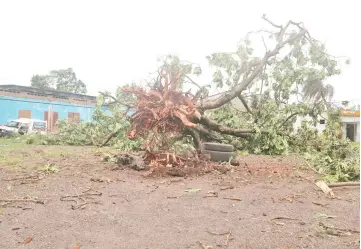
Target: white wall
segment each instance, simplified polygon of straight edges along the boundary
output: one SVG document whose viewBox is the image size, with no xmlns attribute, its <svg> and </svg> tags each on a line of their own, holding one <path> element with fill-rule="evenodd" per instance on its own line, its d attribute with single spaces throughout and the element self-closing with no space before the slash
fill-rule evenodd
<svg viewBox="0 0 361 249">
<path fill-rule="evenodd" d="M 346 137 L 346 130 L 347 124 L 352 124 L 352 123 L 356 124 L 356 137 L 355 141 L 358 142 L 360 142 L 360 117 L 356 117 L 342 116 L 341 119 L 343 123 L 343 129 L 342 133 L 344 140 Z"/>
<path fill-rule="evenodd" d="M 309 116 L 301 117 L 303 116 L 297 116 L 296 122 L 295 122 L 293 126 L 294 130 L 294 132 L 297 132 L 297 129 L 301 127 L 302 123 L 302 121 L 313 121 L 313 119 Z M 315 127 L 318 131 L 320 134 L 326 128 L 326 124 L 327 120 L 326 120 L 325 124 L 320 124 L 320 120 L 325 118 L 321 117 L 320 115 L 318 118 L 318 121 Z"/>
</svg>

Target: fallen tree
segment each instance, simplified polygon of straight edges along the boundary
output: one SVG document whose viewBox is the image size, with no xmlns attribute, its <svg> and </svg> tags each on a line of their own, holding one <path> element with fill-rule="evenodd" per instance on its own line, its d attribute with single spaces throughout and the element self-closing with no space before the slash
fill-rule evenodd
<svg viewBox="0 0 361 249">
<path fill-rule="evenodd" d="M 293 129 L 292 125 L 297 117 L 309 115 L 316 121 L 318 116 L 327 109 L 328 98 L 332 97 L 327 90 L 329 86 L 324 86 L 322 82 L 330 76 L 341 73 L 337 66 L 339 59 L 328 54 L 323 44 L 313 38 L 300 22 L 289 21 L 284 25 L 277 25 L 264 16 L 262 18 L 270 25 L 271 29 L 248 33 L 235 52 L 216 53 L 207 57 L 214 71 L 212 84 L 207 86 L 197 83 L 193 77 L 201 73 L 199 66 L 191 63 L 180 61 L 177 57 L 167 56 L 154 77 L 148 85 L 144 87 L 120 88 L 118 97 L 107 94 L 102 94 L 108 99 L 135 110 L 131 123 L 131 130 L 128 134 L 130 138 L 141 137 L 148 141 L 147 145 L 165 143 L 165 138 L 175 134 L 186 133 L 191 134 L 195 145 L 199 147 L 202 139 L 217 141 L 229 140 L 226 136 L 238 137 L 252 142 L 254 150 L 273 154 L 274 147 L 278 147 L 276 155 L 288 149 L 284 137 L 290 135 Z M 252 37 L 260 38 L 264 48 L 256 50 L 252 47 Z M 243 105 L 242 111 L 234 107 L 235 100 L 239 100 Z M 238 112 L 225 121 L 222 115 Z M 124 102 L 124 96 L 132 96 L 132 102 Z M 211 90 L 217 90 L 221 93 L 215 95 L 208 95 Z M 308 102 L 303 102 L 306 98 L 311 96 Z M 320 86 L 315 89 L 314 85 Z"/>
<path fill-rule="evenodd" d="M 318 171 L 332 176 L 332 181 L 359 180 L 359 162 L 349 141 L 340 141 L 339 137 L 341 128 L 337 110 L 330 103 L 333 93 L 333 87 L 324 83 L 327 78 L 341 73 L 339 66 L 343 59 L 328 54 L 324 45 L 312 37 L 302 24 L 291 21 L 279 26 L 263 16 L 270 28 L 248 33 L 233 52 L 214 53 L 207 57 L 213 72 L 213 80 L 209 85 L 198 83 L 196 79 L 203 72 L 198 65 L 181 60 L 175 56 L 166 56 L 157 70 L 146 85 L 141 86 L 134 84 L 120 87 L 114 96 L 108 92 L 102 92 L 99 98 L 99 111 L 103 105 L 111 111 L 112 115 L 106 115 L 100 111 L 95 114 L 95 124 L 89 124 L 81 133 L 82 139 L 70 142 L 88 143 L 96 146 L 117 145 L 122 150 L 146 149 L 153 155 L 165 155 L 169 152 L 176 152 L 182 145 L 192 143 L 196 149 L 200 149 L 203 141 L 231 142 L 237 149 L 247 149 L 250 153 L 280 155 L 290 151 L 305 154 L 307 161 Z M 312 126 L 319 122 L 320 117 L 326 119 L 327 128 L 322 137 Z M 310 118 L 297 130 L 293 129 L 296 119 L 301 116 Z M 65 133 L 64 140 L 74 139 L 69 133 Z M 130 116 L 126 115 L 129 111 L 133 112 Z"/>
</svg>

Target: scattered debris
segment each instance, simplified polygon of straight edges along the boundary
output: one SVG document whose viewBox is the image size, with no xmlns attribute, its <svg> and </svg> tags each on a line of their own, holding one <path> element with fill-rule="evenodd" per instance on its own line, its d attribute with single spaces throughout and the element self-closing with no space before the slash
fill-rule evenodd
<svg viewBox="0 0 361 249">
<path fill-rule="evenodd" d="M 313 204 L 324 207 L 328 206 L 330 204 L 324 204 L 313 201 L 312 202 Z"/>
<path fill-rule="evenodd" d="M 301 195 L 294 194 L 292 195 L 288 195 L 284 197 L 279 199 L 280 200 L 285 200 L 291 203 L 293 203 L 293 202 L 303 196 Z"/>
<path fill-rule="evenodd" d="M 33 239 L 34 238 L 30 236 L 26 238 L 24 242 L 25 244 L 29 244 Z"/>
<path fill-rule="evenodd" d="M 241 199 L 240 198 L 232 197 L 223 197 L 223 199 L 227 199 L 237 201 L 241 201 Z"/>
<path fill-rule="evenodd" d="M 192 193 L 199 192 L 202 190 L 198 188 L 186 188 L 184 191 L 188 193 Z"/>
<path fill-rule="evenodd" d="M 85 200 L 88 199 L 92 200 L 93 198 L 93 196 L 101 196 L 102 194 L 102 193 L 91 189 L 90 187 L 88 190 L 84 191 L 80 194 L 76 195 L 66 195 L 61 197 L 60 200 L 63 201 L 71 201 L 76 203 L 70 207 L 73 209 L 84 209 L 86 205 L 91 203 L 96 204 L 101 204 L 97 201 L 89 201 Z M 80 200 L 81 202 L 78 201 Z"/>
<path fill-rule="evenodd" d="M 337 216 L 330 215 L 323 213 L 316 213 L 316 217 L 325 218 L 329 218 L 334 219 L 332 218 L 337 218 Z"/>
<path fill-rule="evenodd" d="M 287 220 L 297 220 L 297 221 L 300 219 L 287 217 L 281 216 L 280 216 L 278 217 L 271 218 L 271 220 L 282 220 L 280 219 Z"/>
<path fill-rule="evenodd" d="M 207 195 L 203 196 L 203 198 L 212 197 L 218 197 L 218 192 L 213 191 L 209 191 L 208 190 Z"/>
<path fill-rule="evenodd" d="M 351 229 L 347 229 L 339 228 L 332 226 L 325 225 L 324 223 L 320 222 L 319 221 L 319 225 L 324 228 L 327 234 L 337 236 L 346 235 L 350 235 L 346 233 L 353 233 L 360 234 L 360 231 Z"/>
<path fill-rule="evenodd" d="M 74 249 L 80 249 L 81 246 L 79 244 L 75 246 Z"/>
<path fill-rule="evenodd" d="M 335 196 L 332 190 L 333 189 L 330 189 L 328 185 L 323 181 L 318 181 L 314 184 L 317 186 L 327 195 L 325 196 L 332 198 L 332 199 L 336 197 Z"/>
<path fill-rule="evenodd" d="M 143 158 L 139 155 L 133 155 L 129 153 L 121 153 L 123 154 L 115 155 L 107 154 L 103 157 L 103 161 L 109 162 L 113 162 L 119 165 L 127 166 L 135 170 L 139 171 L 147 169 L 148 167 L 145 163 Z M 120 168 L 118 166 L 118 168 L 114 168 L 113 170 L 118 169 Z"/>
<path fill-rule="evenodd" d="M 3 179 L 3 181 L 21 181 L 20 184 L 25 184 L 34 183 L 39 181 L 45 177 L 45 174 L 43 173 L 39 173 L 35 175 L 32 175 L 20 177 L 9 179 Z"/>
<path fill-rule="evenodd" d="M 103 182 L 109 183 L 112 182 L 110 179 L 104 178 L 103 177 L 97 178 L 92 177 L 91 176 L 90 181 L 102 183 Z"/>
<path fill-rule="evenodd" d="M 31 202 L 39 204 L 44 204 L 44 201 L 36 199 L 27 199 L 23 198 L 25 199 L 0 199 L 0 207 L 5 207 L 11 204 L 14 204 L 16 202 Z M 21 208 L 23 207 L 17 206 L 15 207 Z M 14 207 L 13 205 L 12 207 Z"/>
<path fill-rule="evenodd" d="M 233 188 L 235 187 L 230 185 L 228 186 L 223 186 L 219 189 L 222 190 L 235 189 Z"/>
</svg>

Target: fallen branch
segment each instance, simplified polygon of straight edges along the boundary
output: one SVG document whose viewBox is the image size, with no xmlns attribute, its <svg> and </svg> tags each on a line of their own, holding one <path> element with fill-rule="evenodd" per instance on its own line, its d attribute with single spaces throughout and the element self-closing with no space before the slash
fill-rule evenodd
<svg viewBox="0 0 361 249">
<path fill-rule="evenodd" d="M 87 190 L 82 192 L 81 194 L 75 195 L 66 195 L 61 197 L 60 200 L 63 201 L 72 201 L 76 203 L 70 207 L 73 209 L 77 209 L 81 208 L 81 209 L 85 208 L 86 205 L 91 203 L 96 204 L 101 204 L 97 201 L 88 201 L 85 199 L 93 199 L 92 196 L 101 196 L 102 194 L 101 192 L 95 191 L 93 192 L 95 193 L 91 193 L 89 192 L 93 190 L 91 188 Z M 81 201 L 83 202 L 79 202 L 79 200 Z"/>
<path fill-rule="evenodd" d="M 280 219 L 289 220 L 297 220 L 297 221 L 300 219 L 287 217 L 279 216 L 281 217 L 275 217 L 270 219 L 273 220 L 282 220 Z"/>
<path fill-rule="evenodd" d="M 312 202 L 312 203 L 319 206 L 325 207 L 329 204 L 324 204 L 313 201 Z"/>
<path fill-rule="evenodd" d="M 232 197 L 223 197 L 223 199 L 227 199 L 237 201 L 241 201 L 241 199 L 240 198 Z"/>
<path fill-rule="evenodd" d="M 328 226 L 321 222 L 319 222 L 319 225 L 323 227 L 323 228 L 327 230 L 327 229 L 331 229 L 345 232 L 358 233 L 359 235 L 360 231 L 351 229 L 338 228 L 333 226 Z"/>
<path fill-rule="evenodd" d="M 335 196 L 332 190 L 333 189 L 330 189 L 328 185 L 323 181 L 318 181 L 314 184 L 317 186 L 327 195 L 325 196 L 330 196 L 330 198 L 333 198 L 331 199 L 335 198 Z"/>
<path fill-rule="evenodd" d="M 4 202 L 8 204 L 8 203 L 17 202 L 31 202 L 39 204 L 44 204 L 45 202 L 41 200 L 35 199 L 0 199 L 0 202 Z"/>
<path fill-rule="evenodd" d="M 360 186 L 360 182 L 336 182 L 338 183 L 333 183 L 327 185 L 330 187 L 338 187 L 353 186 Z"/>
</svg>

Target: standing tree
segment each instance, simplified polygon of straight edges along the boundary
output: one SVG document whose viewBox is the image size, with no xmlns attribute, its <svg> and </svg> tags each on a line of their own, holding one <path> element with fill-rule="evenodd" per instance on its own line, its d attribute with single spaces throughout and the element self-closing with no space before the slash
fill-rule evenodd
<svg viewBox="0 0 361 249">
<path fill-rule="evenodd" d="M 51 81 L 49 77 L 49 75 L 33 75 L 31 79 L 31 86 L 42 89 L 53 89 L 52 84 L 51 86 Z"/>
<path fill-rule="evenodd" d="M 47 75 L 34 75 L 31 80 L 31 86 L 36 87 L 42 89 L 55 89 L 59 91 L 74 93 L 79 94 L 86 94 L 87 90 L 86 86 L 82 81 L 77 79 L 76 75 L 72 68 L 67 69 L 53 70 Z"/>
</svg>

